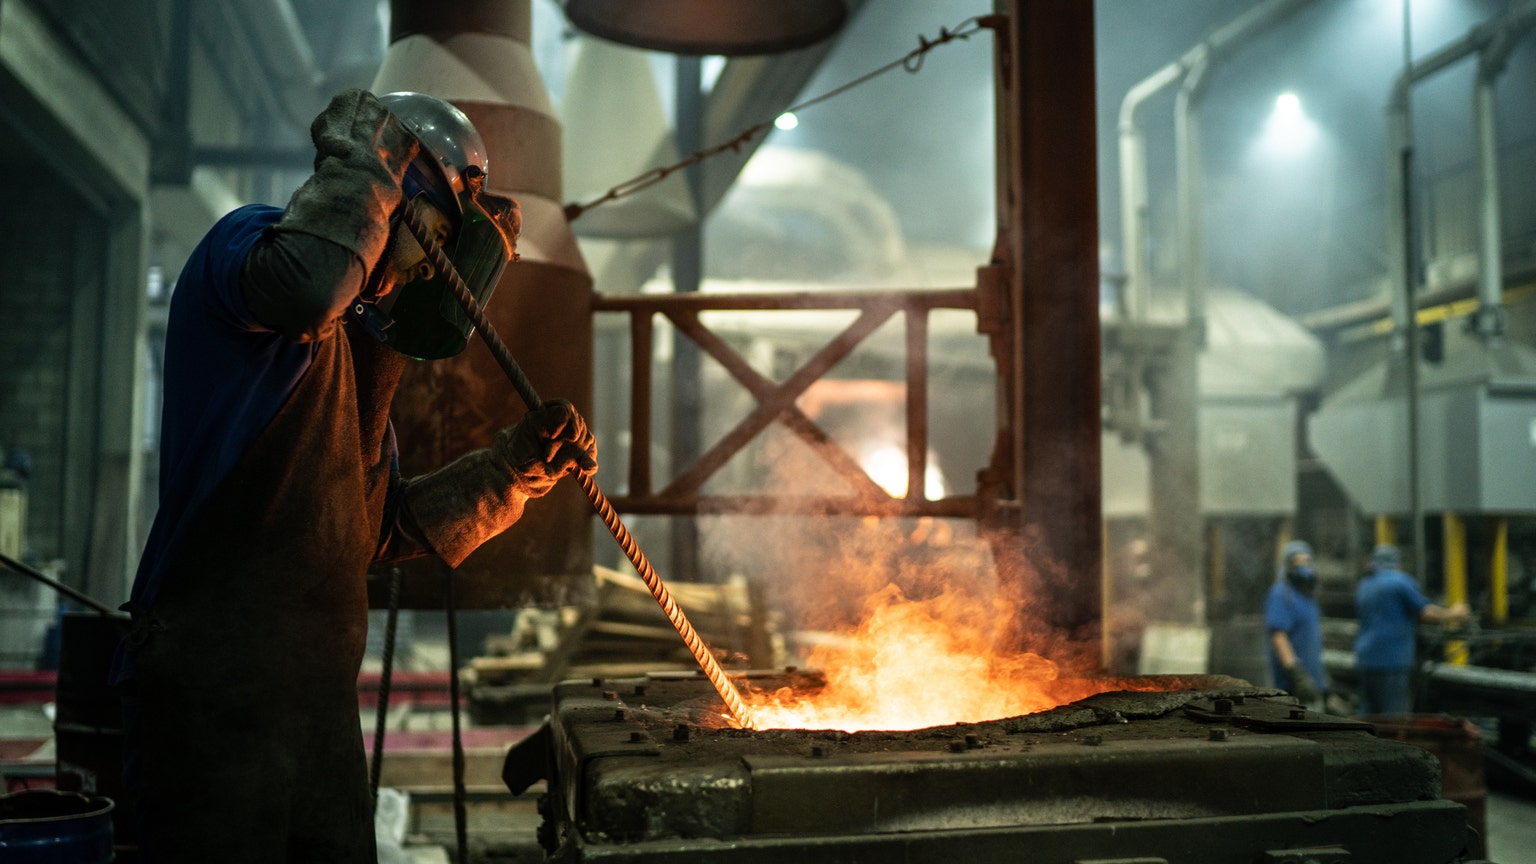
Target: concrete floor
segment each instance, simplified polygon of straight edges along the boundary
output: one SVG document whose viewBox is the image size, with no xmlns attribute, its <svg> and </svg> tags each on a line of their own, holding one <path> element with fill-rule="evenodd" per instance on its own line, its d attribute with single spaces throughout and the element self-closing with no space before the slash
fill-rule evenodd
<svg viewBox="0 0 1536 864">
<path fill-rule="evenodd" d="M 1498 792 L 1489 792 L 1486 815 L 1487 831 L 1488 859 L 1496 864 L 1536 864 L 1536 799 L 1519 797 Z"/>
</svg>

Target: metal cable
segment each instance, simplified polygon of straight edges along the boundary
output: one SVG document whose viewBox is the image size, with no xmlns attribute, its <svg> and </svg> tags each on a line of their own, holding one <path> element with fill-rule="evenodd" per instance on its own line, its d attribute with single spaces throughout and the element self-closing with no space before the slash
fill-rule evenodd
<svg viewBox="0 0 1536 864">
<path fill-rule="evenodd" d="M 389 603 L 387 623 L 382 652 L 382 667 L 376 709 L 376 724 L 370 782 L 370 793 L 375 814 L 377 811 L 379 790 L 386 733 L 388 706 L 391 690 L 393 659 L 396 639 L 402 572 L 397 565 L 391 568 L 389 587 Z"/>
<path fill-rule="evenodd" d="M 727 707 L 736 723 L 744 728 L 756 728 L 752 715 L 736 688 L 692 626 L 594 479 L 585 475 L 578 475 L 582 487 L 592 505 L 644 582 Z M 426 252 L 437 272 L 445 274 L 454 294 L 518 394 L 531 411 L 544 403 L 495 330 L 479 303 L 470 293 L 449 259 L 407 206 L 400 210 L 404 223 Z"/>
<path fill-rule="evenodd" d="M 725 142 L 691 154 L 676 163 L 655 168 L 610 188 L 605 194 L 585 203 L 570 202 L 563 207 L 568 221 L 574 221 L 590 209 L 635 193 L 663 181 L 676 172 L 728 151 L 738 152 L 760 134 L 773 127 L 777 118 L 752 125 Z M 938 38 L 931 40 L 919 33 L 919 46 L 901 57 L 829 91 L 787 107 L 779 114 L 794 113 L 840 95 L 898 67 L 914 75 L 922 69 L 924 56 L 934 48 L 958 39 L 964 40 L 984 28 L 1000 29 L 1007 16 L 990 15 L 968 18 L 953 31 L 941 26 Z"/>
<path fill-rule="evenodd" d="M 453 568 L 444 566 L 444 585 L 449 657 L 449 679 L 452 739 L 453 804 L 454 811 L 456 840 L 456 857 L 458 864 L 467 864 L 468 860 L 465 773 L 465 755 L 462 740 L 460 717 L 459 657 L 457 639 L 457 616 L 455 590 L 455 580 Z"/>
</svg>

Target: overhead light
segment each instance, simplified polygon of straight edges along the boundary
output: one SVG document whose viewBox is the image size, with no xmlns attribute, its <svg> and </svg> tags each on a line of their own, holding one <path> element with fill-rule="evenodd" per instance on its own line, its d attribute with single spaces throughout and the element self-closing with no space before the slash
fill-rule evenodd
<svg viewBox="0 0 1536 864">
<path fill-rule="evenodd" d="M 806 47 L 833 36 L 848 17 L 844 0 L 566 0 L 564 7 L 567 17 L 574 26 L 595 36 L 639 48 L 686 55 L 718 55 L 733 56 L 778 53 Z"/>
<path fill-rule="evenodd" d="M 1318 127 L 1304 110 L 1299 96 L 1293 92 L 1287 91 L 1278 95 L 1273 108 L 1265 122 L 1260 141 L 1263 150 L 1273 156 L 1296 156 L 1308 150 L 1318 135 Z"/>
<path fill-rule="evenodd" d="M 777 117 L 774 122 L 775 128 L 786 131 L 791 130 L 798 126 L 798 117 L 792 112 L 785 112 Z"/>
</svg>

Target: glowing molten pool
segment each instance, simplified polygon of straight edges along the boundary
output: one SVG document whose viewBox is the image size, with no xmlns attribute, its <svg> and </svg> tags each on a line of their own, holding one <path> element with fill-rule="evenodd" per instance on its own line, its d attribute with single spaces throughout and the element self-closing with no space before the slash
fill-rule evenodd
<svg viewBox="0 0 1536 864">
<path fill-rule="evenodd" d="M 979 722 L 1038 712 L 1109 690 L 1147 688 L 1143 682 L 1062 676 L 1058 664 L 1035 653 L 998 651 L 998 624 L 1008 617 L 1004 604 L 978 605 L 974 598 L 951 593 L 919 602 L 907 599 L 896 586 L 888 586 L 868 599 L 862 624 L 844 639 L 814 649 L 809 664 L 824 673 L 827 683 L 822 690 L 809 694 L 788 689 L 746 694 L 756 728 L 836 729 L 845 731 L 918 729 L 961 722 Z"/>
</svg>

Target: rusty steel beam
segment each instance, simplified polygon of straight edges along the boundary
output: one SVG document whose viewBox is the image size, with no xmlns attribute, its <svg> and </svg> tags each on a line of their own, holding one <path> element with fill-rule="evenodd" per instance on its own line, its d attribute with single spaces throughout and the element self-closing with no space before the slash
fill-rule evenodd
<svg viewBox="0 0 1536 864">
<path fill-rule="evenodd" d="M 908 483 L 904 498 L 909 501 L 923 501 L 926 492 L 928 384 L 927 371 L 928 309 L 908 310 L 906 318 L 906 436 Z"/>
<path fill-rule="evenodd" d="M 982 507 L 975 496 L 958 496 L 926 501 L 912 501 L 889 497 L 876 501 L 864 497 L 779 494 L 703 495 L 685 495 L 670 496 L 659 494 L 643 497 L 616 495 L 608 499 L 614 508 L 627 514 L 650 515 L 684 515 L 707 514 L 831 516 L 921 517 L 977 519 Z"/>
<path fill-rule="evenodd" d="M 677 310 L 714 311 L 835 310 L 893 306 L 901 310 L 923 308 L 973 310 L 977 309 L 977 293 L 974 288 L 881 292 L 859 291 L 798 292 L 737 294 L 717 293 L 686 295 L 595 295 L 591 307 L 594 312 L 627 312 L 633 314 L 669 314 Z"/>
<path fill-rule="evenodd" d="M 651 475 L 650 450 L 652 434 L 651 422 L 652 364 L 654 331 L 651 314 L 633 314 L 630 319 L 631 333 L 631 403 L 630 407 L 631 453 L 629 476 L 630 495 L 647 496 L 651 490 Z"/>
<path fill-rule="evenodd" d="M 997 68 L 999 257 L 1006 268 L 1006 329 L 995 341 L 1005 408 L 987 497 L 998 502 L 989 527 L 999 533 L 998 556 L 1026 566 L 1020 572 L 1050 573 L 1043 586 L 1049 595 L 1039 598 L 1051 625 L 1074 632 L 1094 626 L 1101 618 L 1100 336 L 1098 306 L 1094 5 L 1076 0 L 998 0 L 1008 19 L 998 38 Z"/>
</svg>

